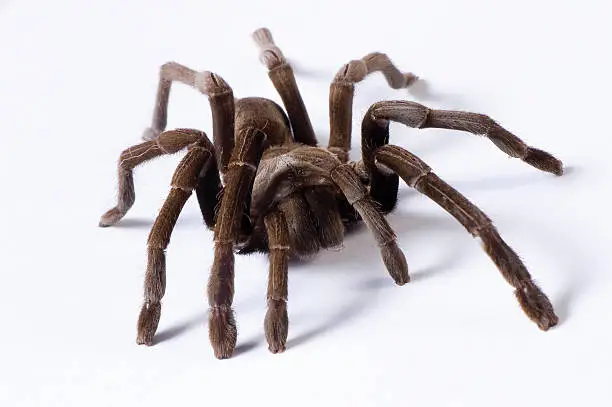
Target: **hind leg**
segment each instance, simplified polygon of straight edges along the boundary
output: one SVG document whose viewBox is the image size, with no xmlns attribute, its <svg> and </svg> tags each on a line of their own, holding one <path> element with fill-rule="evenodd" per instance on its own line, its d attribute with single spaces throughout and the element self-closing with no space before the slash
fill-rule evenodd
<svg viewBox="0 0 612 407">
<path fill-rule="evenodd" d="M 382 72 L 389 86 L 394 89 L 401 89 L 409 86 L 418 79 L 414 74 L 402 72 L 394 65 L 386 54 L 376 52 L 369 54 L 358 60 L 353 60 L 346 64 L 339 70 L 330 86 L 329 101 L 330 135 L 328 149 L 336 154 L 342 162 L 348 162 L 348 153 L 351 147 L 353 98 L 356 84 L 364 80 L 373 73 Z"/>
<path fill-rule="evenodd" d="M 260 50 L 261 60 L 267 67 L 269 71 L 269 76 L 274 86 L 281 97 L 290 120 L 295 140 L 308 145 L 316 146 L 317 142 L 310 119 L 294 76 L 293 70 L 280 49 L 273 40 L 271 32 L 266 28 L 260 28 L 253 33 L 253 37 Z"/>
</svg>

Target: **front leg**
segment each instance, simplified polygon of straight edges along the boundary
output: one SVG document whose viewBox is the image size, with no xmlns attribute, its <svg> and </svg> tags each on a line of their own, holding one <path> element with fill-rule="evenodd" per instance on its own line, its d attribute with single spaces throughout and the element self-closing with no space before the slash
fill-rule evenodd
<svg viewBox="0 0 612 407">
<path fill-rule="evenodd" d="M 269 346 L 269 350 L 273 353 L 279 353 L 285 350 L 288 331 L 287 301 L 288 293 L 287 283 L 288 277 L 288 262 L 290 246 L 289 243 L 289 233 L 287 223 L 285 217 L 282 212 L 277 210 L 266 216 L 264 220 L 269 242 L 269 259 L 270 261 L 267 294 L 268 310 L 266 314 L 264 326 L 265 330 L 265 335 Z"/>
<path fill-rule="evenodd" d="M 397 244 L 395 233 L 375 203 L 369 195 L 367 190 L 363 185 L 359 177 L 354 171 L 349 164 L 341 164 L 331 170 L 330 176 L 333 182 L 338 186 L 348 202 L 359 214 L 368 228 L 374 236 L 378 244 L 382 259 L 390 275 L 396 283 L 401 286 L 409 282 L 410 278 L 406 259 L 402 251 Z"/>
<path fill-rule="evenodd" d="M 214 234 L 215 247 L 214 260 L 208 286 L 208 299 L 210 308 L 209 319 L 209 337 L 216 357 L 220 359 L 230 358 L 236 345 L 237 333 L 232 304 L 234 292 L 234 245 L 236 241 L 247 197 L 252 185 L 258 163 L 258 154 L 265 135 L 260 131 L 251 127 L 238 131 L 236 145 L 229 163 L 226 177 L 227 181 L 217 217 Z"/>
<path fill-rule="evenodd" d="M 490 218 L 464 196 L 434 174 L 431 168 L 419 158 L 401 147 L 390 145 L 384 145 L 377 149 L 374 154 L 376 161 L 397 174 L 411 187 L 429 197 L 459 221 L 471 235 L 480 238 L 484 250 L 496 265 L 502 275 L 511 286 L 515 288 L 515 295 L 525 314 L 543 330 L 547 330 L 558 323 L 558 318 L 549 299 L 536 284 L 520 258 L 508 244 L 502 239 Z"/>
</svg>

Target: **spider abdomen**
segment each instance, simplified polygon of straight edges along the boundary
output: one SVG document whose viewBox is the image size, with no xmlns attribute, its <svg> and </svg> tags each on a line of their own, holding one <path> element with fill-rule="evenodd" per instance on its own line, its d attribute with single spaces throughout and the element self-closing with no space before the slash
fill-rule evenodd
<svg viewBox="0 0 612 407">
<path fill-rule="evenodd" d="M 280 106 L 273 101 L 268 99 L 257 97 L 247 97 L 235 100 L 235 123 L 236 129 L 253 127 L 260 130 L 265 133 L 268 139 L 268 143 L 276 145 L 286 143 L 292 140 L 289 121 L 285 113 Z"/>
</svg>

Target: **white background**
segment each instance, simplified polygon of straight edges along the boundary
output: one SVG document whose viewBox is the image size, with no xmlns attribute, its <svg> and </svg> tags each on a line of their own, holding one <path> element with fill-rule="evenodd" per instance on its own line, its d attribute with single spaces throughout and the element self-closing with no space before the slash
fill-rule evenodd
<svg viewBox="0 0 612 407">
<path fill-rule="evenodd" d="M 0 406 L 106 406 L 243 405 L 427 406 L 610 405 L 612 372 L 609 184 L 612 15 L 605 1 L 514 1 L 502 2 L 442 0 L 257 2 L 209 1 L 0 1 L 0 193 Z M 295 64 L 303 95 L 322 145 L 328 139 L 328 84 L 342 64 L 376 50 L 386 52 L 397 65 L 424 78 L 412 91 L 392 91 L 378 74 L 356 88 L 352 158 L 359 158 L 359 123 L 369 104 L 382 99 L 412 99 L 433 107 L 485 112 L 532 145 L 548 150 L 563 160 L 568 174 L 556 177 L 509 158 L 484 138 L 442 130 L 414 130 L 392 125 L 392 141 L 416 153 L 494 219 L 502 235 L 519 253 L 554 304 L 561 320 L 559 327 L 543 334 L 520 310 L 509 287 L 476 242 L 448 213 L 402 184 L 398 209 L 389 216 L 410 264 L 413 282 L 398 289 L 385 271 L 370 234 L 363 228 L 346 238 L 344 251 L 322 253 L 313 261 L 290 268 L 290 328 L 287 352 L 270 355 L 263 334 L 268 259 L 261 255 L 237 258 L 235 306 L 239 328 L 238 346 L 232 360 L 216 361 L 207 338 L 205 287 L 212 259 L 212 233 L 204 229 L 195 199 L 186 204 L 168 251 L 168 287 L 155 347 L 137 347 L 135 324 L 141 302 L 147 234 L 169 188 L 170 177 L 180 155 L 158 159 L 136 171 L 137 203 L 119 226 L 106 229 L 97 228 L 98 217 L 115 202 L 117 157 L 124 148 L 136 143 L 151 117 L 159 65 L 170 60 L 220 73 L 240 96 L 259 95 L 279 101 L 249 34 L 264 24 L 271 29 L 280 47 Z M 196 127 L 212 133 L 207 99 L 180 84 L 173 89 L 168 127 Z"/>
</svg>

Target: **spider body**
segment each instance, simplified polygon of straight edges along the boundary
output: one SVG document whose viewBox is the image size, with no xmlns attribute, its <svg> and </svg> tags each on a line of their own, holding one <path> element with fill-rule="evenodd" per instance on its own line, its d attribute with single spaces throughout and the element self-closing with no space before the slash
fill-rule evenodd
<svg viewBox="0 0 612 407">
<path fill-rule="evenodd" d="M 330 138 L 327 148 L 319 147 L 291 68 L 267 29 L 259 29 L 253 34 L 270 77 L 283 102 L 286 112 L 273 101 L 258 97 L 235 98 L 231 87 L 218 75 L 207 71 L 197 72 L 173 62 L 162 65 L 152 124 L 143 134 L 144 142 L 127 149 L 120 156 L 118 170 L 119 195 L 117 205 L 102 216 L 99 226 L 112 226 L 124 216 L 135 201 L 132 170 L 136 166 L 155 157 L 188 149 L 172 177 L 170 192 L 154 223 L 148 238 L 148 260 L 144 288 L 144 301 L 138 321 L 137 343 L 151 346 L 159 322 L 166 277 L 165 255 L 173 228 L 186 201 L 195 192 L 206 225 L 214 231 L 214 258 L 207 291 L 209 304 L 209 336 L 216 358 L 230 358 L 236 344 L 237 334 L 232 305 L 234 290 L 234 253 L 268 252 L 270 264 L 267 293 L 268 305 L 264 328 L 270 351 L 276 353 L 284 351 L 288 333 L 287 292 L 288 261 L 290 257 L 306 258 L 320 250 L 341 245 L 347 226 L 362 220 L 372 233 L 387 271 L 396 284 L 402 285 L 410 281 L 406 259 L 396 240 L 396 235 L 384 216 L 396 206 L 399 179 L 430 198 L 457 219 L 471 235 L 480 239 L 484 250 L 510 285 L 524 313 L 544 331 L 555 325 L 558 319 L 549 300 L 534 282 L 519 257 L 503 240 L 489 218 L 465 197 L 438 177 L 426 163 L 403 148 L 389 144 L 389 123 L 395 121 L 413 128 L 431 127 L 458 130 L 485 136 L 504 152 L 541 170 L 562 175 L 562 163 L 547 152 L 531 147 L 487 116 L 476 113 L 430 109 L 417 103 L 405 101 L 384 101 L 373 104 L 364 117 L 361 130 L 362 160 L 348 162 L 351 139 L 352 101 L 355 85 L 374 72 L 382 72 L 390 86 L 397 89 L 409 86 L 417 77 L 398 70 L 385 54 L 374 52 L 341 67 L 330 87 Z M 204 132 L 191 129 L 165 130 L 170 89 L 173 82 L 188 84 L 208 96 L 213 118 L 212 143 Z"/>
<path fill-rule="evenodd" d="M 288 225 L 289 239 L 289 255 L 304 259 L 314 254 L 319 250 L 339 246 L 343 241 L 345 224 L 358 220 L 358 215 L 335 188 L 330 176 L 332 169 L 342 163 L 336 156 L 325 148 L 311 146 L 295 142 L 292 135 L 290 121 L 281 107 L 272 100 L 258 97 L 249 97 L 235 100 L 235 128 L 245 128 L 262 129 L 273 137 L 264 141 L 261 146 L 250 198 L 247 203 L 236 245 L 240 255 L 256 251 L 269 252 L 267 235 L 265 231 L 264 218 L 271 210 L 276 209 L 282 212 Z M 207 197 L 205 193 L 200 201 L 206 201 Z"/>
<path fill-rule="evenodd" d="M 320 249 L 331 248 L 341 244 L 344 236 L 344 226 L 343 219 L 348 220 L 346 214 L 341 213 L 339 203 L 343 203 L 342 196 L 337 192 L 331 179 L 331 170 L 342 163 L 333 154 L 322 148 L 290 143 L 288 145 L 268 148 L 263 155 L 254 182 L 251 204 L 250 217 L 255 224 L 253 240 L 262 251 L 267 251 L 266 237 L 263 231 L 263 220 L 272 208 L 278 208 L 283 214 L 287 222 L 289 235 L 289 254 L 303 259 L 315 253 Z M 250 249 L 247 245 L 241 252 L 246 253 Z"/>
</svg>

